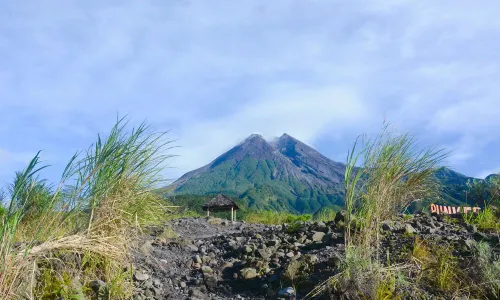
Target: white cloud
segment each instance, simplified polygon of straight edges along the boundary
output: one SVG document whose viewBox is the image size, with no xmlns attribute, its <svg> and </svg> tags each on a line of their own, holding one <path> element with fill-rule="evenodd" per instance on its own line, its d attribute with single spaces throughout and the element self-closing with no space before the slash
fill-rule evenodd
<svg viewBox="0 0 500 300">
<path fill-rule="evenodd" d="M 497 51 L 500 35 L 500 6 L 497 1 L 484 1 L 479 4 L 469 1 L 392 0 L 348 1 L 314 0 L 309 1 L 265 0 L 221 1 L 124 1 L 118 5 L 96 1 L 59 1 L 16 5 L 5 3 L 0 5 L 0 53 L 4 57 L 0 79 L 1 143 L 28 152 L 44 149 L 51 157 L 66 158 L 76 149 L 88 146 L 97 132 L 102 133 L 110 127 L 117 113 L 130 115 L 136 122 L 146 118 L 158 129 L 172 129 L 181 146 L 172 176 L 204 164 L 254 131 L 272 137 L 286 132 L 311 144 L 322 141 L 322 152 L 342 153 L 343 147 L 360 133 L 378 130 L 384 117 L 395 122 L 399 129 L 411 131 L 424 136 L 430 142 L 456 150 L 450 161 L 463 172 L 479 173 L 478 161 L 490 164 L 500 159 L 491 149 L 500 144 L 499 138 L 493 133 L 499 130 L 500 89 L 496 83 L 500 80 L 500 56 Z"/>
<path fill-rule="evenodd" d="M 474 177 L 483 179 L 492 174 L 500 174 L 500 167 L 495 167 L 497 168 L 492 168 L 484 170 L 483 170 L 477 174 L 476 175 L 476 176 Z"/>
<path fill-rule="evenodd" d="M 256 101 L 241 105 L 236 111 L 224 117 L 210 120 L 184 124 L 180 132 L 179 143 L 182 147 L 181 151 L 182 155 L 176 160 L 176 166 L 183 170 L 191 170 L 209 162 L 225 151 L 253 133 L 259 133 L 268 138 L 279 136 L 283 133 L 287 133 L 307 143 L 312 143 L 317 138 L 331 128 L 332 123 L 336 123 L 335 130 L 341 133 L 357 123 L 365 121 L 369 113 L 356 93 L 347 87 L 326 87 L 322 89 L 283 85 L 257 96 Z"/>
</svg>

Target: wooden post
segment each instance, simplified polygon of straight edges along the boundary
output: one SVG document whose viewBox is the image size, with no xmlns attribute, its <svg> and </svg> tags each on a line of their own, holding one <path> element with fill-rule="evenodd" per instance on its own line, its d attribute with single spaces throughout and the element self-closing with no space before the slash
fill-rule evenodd
<svg viewBox="0 0 500 300">
<path fill-rule="evenodd" d="M 209 207 L 207 207 L 207 217 L 209 217 L 210 216 Z"/>
<path fill-rule="evenodd" d="M 234 210 L 234 221 L 236 221 L 236 211 L 238 210 Z"/>
<path fill-rule="evenodd" d="M 234 220 L 233 213 L 234 215 L 233 207 L 231 207 L 231 221 L 235 221 Z"/>
</svg>

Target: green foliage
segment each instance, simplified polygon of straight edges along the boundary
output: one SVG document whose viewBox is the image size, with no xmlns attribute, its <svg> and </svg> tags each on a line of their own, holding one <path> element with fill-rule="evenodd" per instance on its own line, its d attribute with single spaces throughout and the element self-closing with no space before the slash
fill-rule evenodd
<svg viewBox="0 0 500 300">
<path fill-rule="evenodd" d="M 419 265 L 419 269 L 421 271 L 418 277 L 420 281 L 422 281 L 428 286 L 443 292 L 446 293 L 452 293 L 460 289 L 464 278 L 464 274 L 459 266 L 457 258 L 453 254 L 453 250 L 450 246 L 431 243 L 416 238 L 415 241 L 412 256 Z"/>
<path fill-rule="evenodd" d="M 315 212 L 313 216 L 313 220 L 317 221 L 326 222 L 334 220 L 336 213 L 333 207 L 324 207 L 319 210 Z"/>
<path fill-rule="evenodd" d="M 0 218 L 2 218 L 6 213 L 6 209 L 0 201 Z M 1 201 L 1 197 L 0 199 Z"/>
<path fill-rule="evenodd" d="M 310 273 L 313 271 L 314 266 L 314 262 L 310 259 L 311 255 L 307 255 L 298 260 L 292 260 L 286 267 L 284 273 L 284 278 L 288 281 L 295 291 L 297 291 L 299 285 L 305 281 Z"/>
<path fill-rule="evenodd" d="M 497 207 L 487 206 L 481 210 L 477 214 L 470 213 L 464 216 L 464 219 L 467 223 L 476 225 L 479 230 L 486 231 L 500 232 L 500 212 Z"/>
<path fill-rule="evenodd" d="M 257 223 L 269 225 L 278 225 L 286 223 L 290 224 L 295 223 L 300 221 L 304 222 L 312 219 L 312 215 L 308 214 L 300 215 L 295 215 L 283 212 L 269 211 L 254 211 L 247 213 L 245 217 L 245 221 L 249 223 Z"/>
<path fill-rule="evenodd" d="M 467 182 L 468 193 L 468 197 L 469 203 L 476 205 L 480 205 L 489 206 L 487 205 L 500 206 L 500 176 L 491 176 L 485 180 L 479 180 L 475 179 Z"/>
</svg>

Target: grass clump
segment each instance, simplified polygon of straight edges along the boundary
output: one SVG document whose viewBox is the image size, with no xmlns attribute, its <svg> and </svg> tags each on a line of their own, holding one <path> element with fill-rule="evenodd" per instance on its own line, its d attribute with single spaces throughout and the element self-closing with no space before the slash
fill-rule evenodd
<svg viewBox="0 0 500 300">
<path fill-rule="evenodd" d="M 97 279 L 106 283 L 107 298 L 118 299 L 130 297 L 130 263 L 126 254 L 131 241 L 146 225 L 156 223 L 168 213 L 163 200 L 153 192 L 161 180 L 159 174 L 165 161 L 169 156 L 162 154 L 171 141 L 163 141 L 164 133 L 153 133 L 144 123 L 128 132 L 126 120 L 120 118 L 105 139 L 98 136 L 96 143 L 83 152 L 75 154 L 69 161 L 58 184 L 53 186 L 40 179 L 39 174 L 46 167 L 41 165 L 38 153 L 25 170 L 16 174 L 13 184 L 9 186 L 5 198 L 10 200 L 1 220 L 0 233 L 0 298 L 5 299 L 26 297 L 39 299 L 63 297 L 71 299 L 73 293 L 83 293 L 91 297 L 91 283 Z"/>
<path fill-rule="evenodd" d="M 440 245 L 429 243 L 416 237 L 412 256 L 418 267 L 419 271 L 416 278 L 424 283 L 424 285 L 440 293 L 456 293 L 462 286 L 465 281 L 465 277 L 459 265 L 458 259 L 452 254 L 453 248 L 448 245 Z"/>
<path fill-rule="evenodd" d="M 324 207 L 322 208 L 313 214 L 313 220 L 316 221 L 324 222 L 333 221 L 335 218 L 336 214 L 335 210 L 331 207 Z"/>
<path fill-rule="evenodd" d="M 337 296 L 355 299 L 384 299 L 392 296 L 396 287 L 394 281 L 399 269 L 389 264 L 386 268 L 381 264 L 380 251 L 380 229 L 382 221 L 389 220 L 395 215 L 404 211 L 410 204 L 438 192 L 438 187 L 434 174 L 446 156 L 442 151 L 431 148 L 419 148 L 415 138 L 408 134 L 397 134 L 389 130 L 388 126 L 384 126 L 380 135 L 374 139 L 367 139 L 362 145 L 361 152 L 357 148 L 359 138 L 355 143 L 352 150 L 348 153 L 345 176 L 345 207 L 346 213 L 345 236 L 345 262 L 338 275 L 334 276 L 330 282 Z M 315 293 L 326 290 L 324 285 L 313 292 Z M 356 167 L 359 161 L 363 161 L 361 167 Z"/>
<path fill-rule="evenodd" d="M 361 226 L 355 238 L 351 238 L 350 232 L 345 236 L 358 245 L 366 248 L 373 247 L 378 248 L 380 223 L 391 218 L 398 213 L 402 212 L 414 202 L 437 194 L 439 189 L 434 174 L 447 155 L 443 151 L 430 148 L 419 148 L 415 138 L 408 134 L 395 134 L 384 127 L 381 134 L 375 139 L 366 141 L 361 152 L 356 152 L 356 143 L 349 155 L 345 180 L 346 207 L 348 219 L 348 224 L 352 222 L 353 215 Z M 355 171 L 355 166 L 361 154 L 363 157 L 363 165 L 361 169 Z"/>
<path fill-rule="evenodd" d="M 495 255 L 488 243 L 482 242 L 478 242 L 475 248 L 474 255 L 474 260 L 477 267 L 474 268 L 472 273 L 481 280 L 476 280 L 477 282 L 474 286 L 476 289 L 478 294 L 486 298 L 495 299 L 500 298 L 500 257 Z"/>
</svg>

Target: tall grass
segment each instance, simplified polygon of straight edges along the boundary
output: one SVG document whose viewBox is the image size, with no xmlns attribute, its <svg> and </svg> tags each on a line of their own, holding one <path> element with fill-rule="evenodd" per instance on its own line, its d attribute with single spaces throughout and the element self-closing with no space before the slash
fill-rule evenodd
<svg viewBox="0 0 500 300">
<path fill-rule="evenodd" d="M 345 188 L 345 208 L 346 214 L 345 239 L 345 262 L 341 267 L 338 274 L 332 278 L 330 283 L 338 291 L 343 291 L 345 297 L 352 298 L 366 298 L 391 297 L 395 287 L 396 270 L 405 266 L 394 267 L 389 264 L 387 268 L 382 265 L 379 250 L 380 245 L 379 228 L 382 222 L 401 212 L 413 202 L 418 201 L 438 192 L 438 186 L 434 174 L 447 155 L 444 151 L 431 148 L 419 148 L 416 138 L 408 134 L 397 134 L 390 130 L 388 125 L 384 125 L 380 134 L 375 139 L 358 138 L 354 144 L 352 150 L 348 152 L 344 184 Z M 326 290 L 329 285 L 328 281 L 315 289 L 311 295 L 320 293 Z M 361 149 L 357 148 L 361 143 Z"/>
<path fill-rule="evenodd" d="M 346 198 L 345 205 L 348 216 L 356 215 L 358 230 L 356 238 L 360 246 L 367 248 L 378 245 L 378 235 L 380 223 L 391 218 L 398 213 L 400 213 L 412 203 L 438 194 L 439 186 L 434 176 L 435 172 L 447 156 L 443 150 L 419 147 L 416 138 L 409 134 L 398 134 L 391 131 L 388 126 L 384 126 L 380 135 L 374 139 L 365 142 L 361 151 L 357 152 L 355 144 L 348 158 L 345 181 L 346 191 Z M 357 174 L 353 171 L 360 155 L 363 155 L 363 165 Z M 346 237 L 351 239 L 351 234 L 347 232 Z M 350 225 L 345 229 L 350 231 Z"/>
<path fill-rule="evenodd" d="M 162 153 L 170 148 L 171 141 L 165 141 L 163 133 L 155 133 L 144 123 L 128 132 L 126 119 L 119 119 L 106 138 L 98 137 L 96 142 L 85 151 L 74 155 L 70 160 L 63 173 L 62 178 L 57 186 L 53 187 L 38 178 L 45 166 L 41 165 L 38 153 L 25 170 L 17 174 L 13 184 L 9 188 L 6 196 L 9 204 L 2 218 L 2 225 L 0 229 L 0 298 L 5 299 L 19 297 L 38 298 L 34 291 L 45 289 L 39 285 L 49 284 L 40 279 L 40 274 L 46 274 L 38 267 L 53 268 L 52 262 L 41 264 L 41 261 L 58 253 L 68 252 L 80 258 L 85 257 L 87 261 L 95 259 L 97 265 L 114 266 L 114 270 L 106 272 L 93 267 L 90 277 L 103 277 L 98 279 L 112 281 L 110 276 L 117 277 L 127 262 L 126 254 L 130 239 L 146 224 L 158 221 L 167 211 L 163 201 L 153 191 L 160 182 L 160 172 L 169 156 Z M 116 294 L 108 296 L 115 298 L 122 297 Z"/>
</svg>

